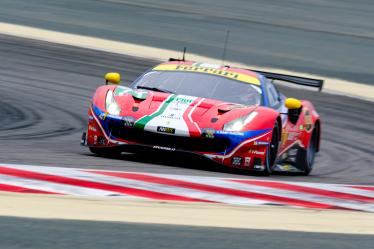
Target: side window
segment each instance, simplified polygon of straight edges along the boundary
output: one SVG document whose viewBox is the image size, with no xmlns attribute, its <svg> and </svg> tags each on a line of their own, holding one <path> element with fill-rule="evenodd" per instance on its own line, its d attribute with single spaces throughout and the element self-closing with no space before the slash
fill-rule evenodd
<svg viewBox="0 0 374 249">
<path fill-rule="evenodd" d="M 269 102 L 270 107 L 277 109 L 280 105 L 280 96 L 278 91 L 274 85 L 274 84 L 269 81 L 268 81 L 266 85 L 266 89 Z"/>
</svg>

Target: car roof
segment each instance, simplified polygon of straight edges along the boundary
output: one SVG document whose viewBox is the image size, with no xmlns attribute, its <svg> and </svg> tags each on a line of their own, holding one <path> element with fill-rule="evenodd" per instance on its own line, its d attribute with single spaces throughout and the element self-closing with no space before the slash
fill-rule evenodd
<svg viewBox="0 0 374 249">
<path fill-rule="evenodd" d="M 202 63 L 190 61 L 172 61 L 170 62 L 162 63 L 152 68 L 152 71 L 172 71 L 191 72 L 204 73 L 212 75 L 215 75 L 227 78 L 232 79 L 246 83 L 260 86 L 262 83 L 260 76 L 258 73 L 245 69 L 238 68 L 227 66 L 223 66 L 214 64 Z"/>
</svg>

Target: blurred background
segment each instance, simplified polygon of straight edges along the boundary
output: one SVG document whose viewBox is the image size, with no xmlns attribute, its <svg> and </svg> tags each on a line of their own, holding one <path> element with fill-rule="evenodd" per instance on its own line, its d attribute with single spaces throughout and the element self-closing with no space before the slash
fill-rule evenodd
<svg viewBox="0 0 374 249">
<path fill-rule="evenodd" d="M 187 0 L 181 1 L 167 0 L 5 0 L 0 0 L 0 21 L 89 36 L 175 50 L 181 50 L 186 46 L 189 52 L 216 58 L 222 58 L 226 30 L 230 30 L 226 60 L 253 65 L 285 69 L 344 79 L 373 85 L 374 43 L 374 2 L 370 0 L 254 0 L 204 0 Z"/>
</svg>

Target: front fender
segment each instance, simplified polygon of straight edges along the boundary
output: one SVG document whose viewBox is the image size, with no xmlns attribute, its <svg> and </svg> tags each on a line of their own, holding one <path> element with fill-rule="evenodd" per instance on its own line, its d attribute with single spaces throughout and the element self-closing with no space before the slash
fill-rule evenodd
<svg viewBox="0 0 374 249">
<path fill-rule="evenodd" d="M 317 127 L 319 133 L 318 135 L 320 140 L 321 124 L 320 116 L 319 115 L 310 101 L 302 101 L 302 112 L 300 116 L 299 125 L 299 127 L 303 127 L 303 131 L 300 137 L 300 140 L 306 149 L 309 145 L 310 139 L 313 133 L 313 130 Z M 318 141 L 318 149 L 319 151 L 319 146 L 320 142 L 319 142 Z"/>
</svg>

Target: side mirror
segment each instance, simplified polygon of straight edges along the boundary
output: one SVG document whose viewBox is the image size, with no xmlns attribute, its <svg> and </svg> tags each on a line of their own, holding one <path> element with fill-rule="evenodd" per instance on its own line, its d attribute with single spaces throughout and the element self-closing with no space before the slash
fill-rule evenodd
<svg viewBox="0 0 374 249">
<path fill-rule="evenodd" d="M 297 99 L 293 98 L 288 98 L 285 100 L 285 104 L 286 108 L 290 110 L 299 109 L 302 105 L 301 101 Z"/>
<path fill-rule="evenodd" d="M 296 124 L 298 120 L 301 113 L 301 110 L 302 104 L 300 100 L 293 98 L 287 98 L 285 101 L 285 105 L 288 110 L 288 117 L 290 121 L 292 124 Z"/>
<path fill-rule="evenodd" d="M 107 73 L 105 76 L 106 84 L 110 83 L 118 85 L 119 83 L 120 85 L 121 77 L 119 73 L 110 72 L 112 73 Z"/>
</svg>

